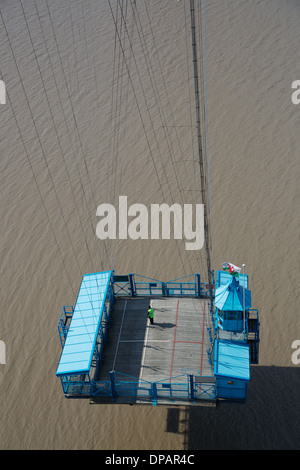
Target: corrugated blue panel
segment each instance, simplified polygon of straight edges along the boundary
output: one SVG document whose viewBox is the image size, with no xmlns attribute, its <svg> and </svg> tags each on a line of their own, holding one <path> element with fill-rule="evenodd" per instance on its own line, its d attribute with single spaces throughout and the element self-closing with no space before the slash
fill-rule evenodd
<svg viewBox="0 0 300 470">
<path fill-rule="evenodd" d="M 97 336 L 102 316 L 106 298 L 111 278 L 112 271 L 94 273 L 84 275 L 82 281 L 68 332 L 57 370 L 55 375 L 85 374 L 89 372 L 94 351 Z"/>
<path fill-rule="evenodd" d="M 217 376 L 221 376 L 239 379 L 249 381 L 250 379 L 250 366 L 249 345 L 236 342 L 221 340 L 216 340 L 215 350 L 214 373 Z"/>
</svg>

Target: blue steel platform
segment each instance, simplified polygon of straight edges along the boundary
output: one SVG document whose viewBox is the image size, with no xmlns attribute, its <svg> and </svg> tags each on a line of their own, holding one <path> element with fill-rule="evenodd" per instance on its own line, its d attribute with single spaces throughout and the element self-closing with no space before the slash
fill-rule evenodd
<svg viewBox="0 0 300 470">
<path fill-rule="evenodd" d="M 215 381 L 212 368 L 212 331 L 213 323 L 209 306 L 209 286 L 200 282 L 200 274 L 167 282 L 163 282 L 135 275 L 114 277 L 111 271 L 84 276 L 82 282 L 75 307 L 64 307 L 59 323 L 59 328 L 63 350 L 56 373 L 60 377 L 64 393 L 67 398 L 89 398 L 98 402 L 148 403 L 199 404 L 202 400 L 215 401 Z M 149 302 L 155 308 L 154 326 L 150 324 L 147 313 Z"/>
<path fill-rule="evenodd" d="M 84 275 L 75 306 L 64 306 L 58 325 L 63 351 L 55 374 L 60 377 L 65 397 L 70 398 L 89 398 L 96 403 L 127 403 L 131 404 L 146 403 L 158 404 L 199 405 L 204 401 L 212 403 L 218 398 L 245 400 L 247 387 L 250 377 L 250 363 L 258 363 L 259 328 L 258 310 L 247 308 L 244 321 L 240 321 L 239 305 L 230 303 L 228 311 L 219 311 L 214 304 L 214 287 L 201 282 L 199 274 L 164 282 L 132 274 L 115 277 L 113 271 Z M 239 286 L 228 273 L 218 272 L 217 283 L 218 293 L 226 285 L 238 290 Z M 155 309 L 154 324 L 150 324 L 147 313 L 149 303 Z M 248 288 L 248 277 L 245 277 L 245 287 Z M 233 292 L 234 299 L 239 297 Z"/>
</svg>

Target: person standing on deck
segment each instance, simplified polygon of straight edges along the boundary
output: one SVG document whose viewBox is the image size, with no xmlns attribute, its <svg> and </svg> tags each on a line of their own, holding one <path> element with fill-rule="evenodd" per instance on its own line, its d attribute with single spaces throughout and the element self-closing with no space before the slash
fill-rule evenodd
<svg viewBox="0 0 300 470">
<path fill-rule="evenodd" d="M 154 309 L 150 306 L 152 305 L 149 305 L 148 310 L 148 316 L 150 320 L 150 324 L 153 324 L 154 320 Z"/>
</svg>

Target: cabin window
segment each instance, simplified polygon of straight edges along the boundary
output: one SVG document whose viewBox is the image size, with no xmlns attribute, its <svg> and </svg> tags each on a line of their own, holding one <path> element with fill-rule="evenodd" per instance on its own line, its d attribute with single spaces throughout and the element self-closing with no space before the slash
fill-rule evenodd
<svg viewBox="0 0 300 470">
<path fill-rule="evenodd" d="M 219 314 L 220 317 L 225 319 L 226 320 L 242 320 L 243 316 L 243 312 L 239 311 L 221 311 Z"/>
<path fill-rule="evenodd" d="M 227 319 L 229 320 L 233 320 L 237 319 L 237 312 L 235 311 L 228 311 L 227 314 Z"/>
</svg>

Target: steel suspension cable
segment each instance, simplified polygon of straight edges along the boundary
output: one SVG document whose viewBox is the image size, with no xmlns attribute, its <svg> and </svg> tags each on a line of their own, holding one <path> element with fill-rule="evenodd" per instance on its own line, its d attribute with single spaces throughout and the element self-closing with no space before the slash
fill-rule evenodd
<svg viewBox="0 0 300 470">
<path fill-rule="evenodd" d="M 201 130 L 200 110 L 199 83 L 198 69 L 197 46 L 196 36 L 195 15 L 194 0 L 190 0 L 191 25 L 193 57 L 194 77 L 195 99 L 196 121 L 197 130 L 198 152 L 199 163 L 200 169 L 201 191 L 202 202 L 204 205 L 204 227 L 205 241 L 204 239 L 206 253 L 207 265 L 207 272 L 209 283 L 211 284 L 212 273 L 210 255 L 210 243 L 208 209 L 206 189 L 207 188 L 206 181 L 206 177 L 204 164 L 202 143 Z"/>
<path fill-rule="evenodd" d="M 149 139 L 147 134 L 145 124 L 140 108 L 137 98 L 132 79 L 130 72 L 129 74 L 128 66 L 125 55 L 124 49 L 121 43 L 120 35 L 118 31 L 115 19 L 113 13 L 111 5 L 111 0 L 108 0 L 110 6 L 111 12 L 115 26 L 117 30 L 118 37 L 122 51 L 130 81 L 132 88 L 133 93 L 139 114 L 142 124 L 150 154 L 158 182 L 159 182 L 160 188 L 164 202 L 165 202 L 165 198 L 158 172 L 157 166 L 155 162 Z M 153 131 L 155 141 L 157 149 L 160 153 L 160 150 L 156 136 L 151 115 L 148 108 L 145 92 L 138 68 L 137 63 L 134 52 L 133 53 L 133 57 L 136 69 L 137 74 L 140 84 L 143 97 L 145 101 L 146 108 Z M 186 274 L 185 268 L 182 257 L 181 253 L 178 247 L 177 241 L 176 239 L 176 244 L 178 252 L 185 274 Z M 167 175 L 163 161 L 162 156 L 160 155 L 161 161 L 165 175 Z M 169 191 L 171 195 L 170 185 L 166 177 L 167 184 L 169 187 Z M 133 44 L 130 44 L 131 49 Z"/>
<path fill-rule="evenodd" d="M 175 163 L 174 160 L 174 156 L 175 152 L 171 141 L 166 130 L 166 126 L 163 124 L 167 122 L 166 121 L 164 112 L 162 104 L 158 90 L 158 87 L 150 57 L 150 55 L 146 43 L 145 39 L 145 35 L 143 31 L 139 13 L 135 2 L 133 2 L 132 8 L 134 19 L 137 25 L 137 29 L 144 59 L 145 60 L 146 68 L 149 74 L 151 86 L 153 90 L 153 94 L 159 114 L 169 153 L 171 162 L 176 180 L 176 184 L 179 191 L 180 197 L 182 204 L 184 203 L 183 198 L 182 192 L 180 189 L 180 181 L 179 181 Z M 166 84 L 163 77 L 164 90 L 168 97 Z M 173 203 L 174 203 L 174 200 L 171 189 L 171 187 L 169 184 L 170 195 Z M 189 263 L 192 271 L 191 262 L 188 255 L 191 253 L 187 252 L 187 258 Z M 165 170 L 165 177 L 168 182 L 168 175 Z M 148 17 L 149 20 L 150 30 L 152 30 L 150 18 Z M 189 179 L 187 173 L 186 183 L 189 184 Z M 192 228 L 192 221 L 189 217 L 189 223 Z M 159 151 L 161 158 L 162 160 L 161 152 Z M 161 67 L 160 69 L 163 78 Z M 192 214 L 187 214 L 190 216 Z M 158 55 L 156 50 L 157 57 Z M 154 128 L 153 131 L 155 133 Z"/>
</svg>

